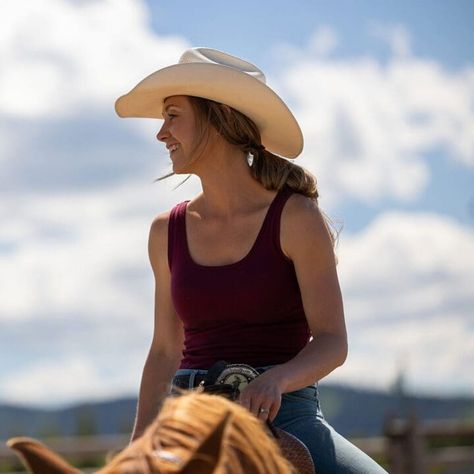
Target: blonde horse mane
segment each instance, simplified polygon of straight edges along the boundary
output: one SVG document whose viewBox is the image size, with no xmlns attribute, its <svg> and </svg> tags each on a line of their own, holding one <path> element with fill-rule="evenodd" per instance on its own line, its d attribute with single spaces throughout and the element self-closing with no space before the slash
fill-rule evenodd
<svg viewBox="0 0 474 474">
<path fill-rule="evenodd" d="M 284 458 L 277 443 L 269 436 L 263 423 L 247 410 L 235 403 L 220 396 L 201 393 L 189 392 L 177 397 L 168 397 L 165 401 L 158 417 L 142 436 L 115 457 L 99 474 L 121 474 L 127 472 L 155 474 L 170 474 L 181 473 L 184 466 L 195 460 L 214 465 L 210 471 L 208 466 L 205 471 L 214 474 L 290 474 L 294 472 L 292 465 Z M 217 459 L 207 454 L 203 444 L 212 437 L 216 431 L 222 430 L 214 441 L 220 443 Z M 200 471 L 195 468 L 191 473 Z"/>
</svg>

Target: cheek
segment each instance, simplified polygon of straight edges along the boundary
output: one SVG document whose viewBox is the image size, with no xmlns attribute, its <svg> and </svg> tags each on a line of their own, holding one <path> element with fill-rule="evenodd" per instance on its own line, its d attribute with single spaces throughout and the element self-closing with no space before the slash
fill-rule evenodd
<svg viewBox="0 0 474 474">
<path fill-rule="evenodd" d="M 212 141 L 212 137 L 205 131 L 200 133 L 194 128 L 189 131 L 189 144 L 192 150 L 202 150 L 202 146 L 207 146 Z"/>
</svg>

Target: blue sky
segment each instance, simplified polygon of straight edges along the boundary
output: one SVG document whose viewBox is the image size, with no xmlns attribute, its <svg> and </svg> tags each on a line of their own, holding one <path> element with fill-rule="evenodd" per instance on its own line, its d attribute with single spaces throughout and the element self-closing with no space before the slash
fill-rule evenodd
<svg viewBox="0 0 474 474">
<path fill-rule="evenodd" d="M 373 54 L 381 61 L 387 61 L 391 52 L 382 42 L 375 42 L 369 27 L 376 22 L 388 26 L 405 25 L 415 37 L 412 46 L 414 55 L 439 60 L 449 69 L 456 69 L 470 64 L 474 55 L 474 46 L 472 40 L 472 30 L 474 14 L 474 5 L 468 0 L 448 2 L 439 0 L 427 1 L 389 0 L 384 2 L 365 0 L 358 2 L 348 0 L 330 1 L 302 1 L 286 2 L 282 0 L 273 1 L 269 9 L 267 3 L 248 0 L 232 3 L 212 0 L 203 3 L 181 2 L 147 2 L 152 13 L 151 24 L 154 30 L 164 34 L 185 36 L 194 45 L 218 44 L 220 48 L 231 50 L 237 48 L 240 53 L 267 68 L 272 66 L 272 62 L 265 63 L 269 51 L 275 44 L 288 43 L 298 47 L 304 47 L 308 40 L 320 26 L 330 26 L 336 28 L 341 38 L 341 50 L 337 52 L 339 57 L 353 57 L 368 53 Z"/>
<path fill-rule="evenodd" d="M 474 360 L 474 45 L 474 7 L 471 1 L 379 1 L 171 2 L 132 0 L 51 0 L 21 4 L 12 0 L 2 3 L 7 20 L 0 36 L 0 161 L 0 400 L 31 404 L 50 405 L 136 394 L 151 336 L 153 304 L 153 280 L 146 249 L 149 226 L 155 215 L 200 192 L 196 177 L 173 191 L 179 179 L 153 185 L 153 179 L 169 171 L 169 156 L 154 137 L 160 122 L 149 120 L 122 120 L 114 115 L 113 101 L 152 71 L 177 61 L 184 49 L 194 46 L 216 47 L 254 62 L 266 72 L 268 84 L 280 93 L 297 116 L 305 136 L 305 149 L 299 161 L 317 176 L 323 211 L 343 226 L 337 251 L 350 344 L 348 362 L 324 380 L 389 390 L 399 371 L 404 370 L 408 390 L 414 393 L 474 395 L 474 378 L 470 373 Z"/>
</svg>

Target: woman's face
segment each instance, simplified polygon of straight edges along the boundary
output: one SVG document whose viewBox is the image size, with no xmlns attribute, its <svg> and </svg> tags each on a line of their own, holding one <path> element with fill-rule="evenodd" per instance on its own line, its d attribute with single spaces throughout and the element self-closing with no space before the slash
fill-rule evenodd
<svg viewBox="0 0 474 474">
<path fill-rule="evenodd" d="M 163 108 L 163 112 L 164 122 L 157 135 L 157 139 L 166 144 L 173 166 L 173 170 L 175 174 L 188 173 L 191 171 L 186 171 L 186 167 L 189 163 L 195 147 L 196 133 L 196 123 L 194 111 L 190 102 L 186 96 L 171 96 L 164 101 Z"/>
</svg>

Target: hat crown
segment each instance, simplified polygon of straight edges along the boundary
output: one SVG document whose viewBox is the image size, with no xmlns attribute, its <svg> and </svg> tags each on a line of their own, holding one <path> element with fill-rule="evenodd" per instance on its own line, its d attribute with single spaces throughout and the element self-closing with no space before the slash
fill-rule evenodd
<svg viewBox="0 0 474 474">
<path fill-rule="evenodd" d="M 180 58 L 179 63 L 199 63 L 212 64 L 229 67 L 251 76 L 266 84 L 266 79 L 264 74 L 258 67 L 251 63 L 229 54 L 212 48 L 196 47 L 198 48 L 191 48 L 185 51 Z"/>
</svg>

